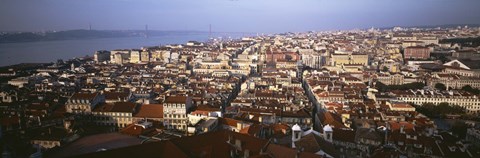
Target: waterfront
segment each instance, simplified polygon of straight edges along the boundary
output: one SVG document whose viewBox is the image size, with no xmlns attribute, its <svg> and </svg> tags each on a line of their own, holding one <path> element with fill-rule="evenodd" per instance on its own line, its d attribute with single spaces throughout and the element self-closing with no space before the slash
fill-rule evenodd
<svg viewBox="0 0 480 158">
<path fill-rule="evenodd" d="M 196 33 L 194 34 L 175 34 L 163 36 L 156 36 L 147 38 L 143 37 L 108 38 L 94 39 L 71 40 L 53 41 L 28 42 L 20 43 L 0 43 L 0 66 L 5 66 L 22 63 L 42 63 L 53 62 L 59 59 L 70 59 L 76 57 L 82 57 L 87 55 L 92 56 L 93 52 L 99 50 L 130 49 L 138 49 L 144 46 L 156 46 L 168 44 L 184 44 L 188 41 L 192 40 L 199 41 L 204 41 L 208 40 L 209 34 L 207 33 Z M 212 37 L 225 37 L 238 38 L 247 34 L 239 33 L 213 33 Z"/>
</svg>

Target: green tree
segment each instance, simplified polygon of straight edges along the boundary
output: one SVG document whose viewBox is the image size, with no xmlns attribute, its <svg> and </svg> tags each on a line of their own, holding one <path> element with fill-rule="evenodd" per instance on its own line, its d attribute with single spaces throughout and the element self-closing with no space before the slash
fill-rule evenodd
<svg viewBox="0 0 480 158">
<path fill-rule="evenodd" d="M 463 139 L 465 138 L 468 126 L 465 122 L 460 121 L 456 121 L 452 126 L 451 130 L 453 134 L 458 136 L 459 138 Z"/>
<path fill-rule="evenodd" d="M 469 92 L 476 95 L 480 94 L 480 90 L 479 89 L 473 88 L 469 85 L 467 85 L 463 87 L 462 86 L 462 90 Z"/>
<path fill-rule="evenodd" d="M 442 117 L 443 117 L 448 114 L 465 114 L 465 110 L 464 108 L 457 105 L 450 105 L 449 103 L 443 102 L 436 105 L 432 103 L 425 103 L 420 106 L 416 106 L 416 111 L 417 111 L 429 117 L 435 118 Z"/>
<path fill-rule="evenodd" d="M 440 83 L 436 83 L 435 86 L 436 89 L 441 90 L 446 90 L 446 86 L 444 84 Z"/>
<path fill-rule="evenodd" d="M 384 72 L 388 72 L 389 70 L 389 68 L 385 66 L 384 66 L 382 70 Z"/>
</svg>

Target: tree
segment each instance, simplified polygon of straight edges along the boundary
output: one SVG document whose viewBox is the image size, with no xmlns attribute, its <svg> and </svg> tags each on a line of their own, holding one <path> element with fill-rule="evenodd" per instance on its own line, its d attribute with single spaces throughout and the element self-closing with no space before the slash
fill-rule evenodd
<svg viewBox="0 0 480 158">
<path fill-rule="evenodd" d="M 446 86 L 444 84 L 440 83 L 436 83 L 435 86 L 436 89 L 441 90 L 446 90 Z"/>
<path fill-rule="evenodd" d="M 385 66 L 384 66 L 382 70 L 384 72 L 388 72 L 389 70 L 389 68 Z"/>
<path fill-rule="evenodd" d="M 459 138 L 463 139 L 465 138 L 468 126 L 465 122 L 460 121 L 456 121 L 452 126 L 451 130 L 453 134 L 458 136 Z"/>
<path fill-rule="evenodd" d="M 462 90 L 469 92 L 476 95 L 480 94 L 480 90 L 479 89 L 473 88 L 469 85 L 467 85 L 463 87 L 462 86 Z"/>
<path fill-rule="evenodd" d="M 457 105 L 450 105 L 449 103 L 443 102 L 436 105 L 432 103 L 425 103 L 420 106 L 416 106 L 416 111 L 417 111 L 429 117 L 435 118 L 442 117 L 443 117 L 448 114 L 465 114 L 465 110 L 464 108 Z"/>
<path fill-rule="evenodd" d="M 407 90 L 414 89 L 412 90 L 420 89 L 424 89 L 422 88 L 426 85 L 420 82 L 416 82 L 400 85 L 386 85 L 378 81 L 377 80 L 375 88 L 381 92 L 385 92 L 393 90 Z"/>
</svg>

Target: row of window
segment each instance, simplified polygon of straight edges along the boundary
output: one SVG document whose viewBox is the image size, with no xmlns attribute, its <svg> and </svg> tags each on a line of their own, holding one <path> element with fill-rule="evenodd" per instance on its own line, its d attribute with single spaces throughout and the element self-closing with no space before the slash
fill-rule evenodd
<svg viewBox="0 0 480 158">
<path fill-rule="evenodd" d="M 164 114 L 164 117 L 167 118 L 186 118 L 186 115 L 182 114 Z"/>
</svg>

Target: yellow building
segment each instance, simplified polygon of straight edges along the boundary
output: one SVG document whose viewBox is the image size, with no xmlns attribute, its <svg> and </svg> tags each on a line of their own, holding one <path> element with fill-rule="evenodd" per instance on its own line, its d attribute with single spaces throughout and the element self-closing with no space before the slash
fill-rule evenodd
<svg viewBox="0 0 480 158">
<path fill-rule="evenodd" d="M 369 58 L 367 54 L 353 53 L 350 53 L 346 54 L 333 54 L 331 55 L 332 65 L 335 66 L 339 66 L 347 64 L 360 64 L 365 66 L 369 66 L 368 65 Z"/>
<path fill-rule="evenodd" d="M 140 51 L 131 51 L 130 56 L 130 63 L 136 63 L 140 62 Z"/>
</svg>

